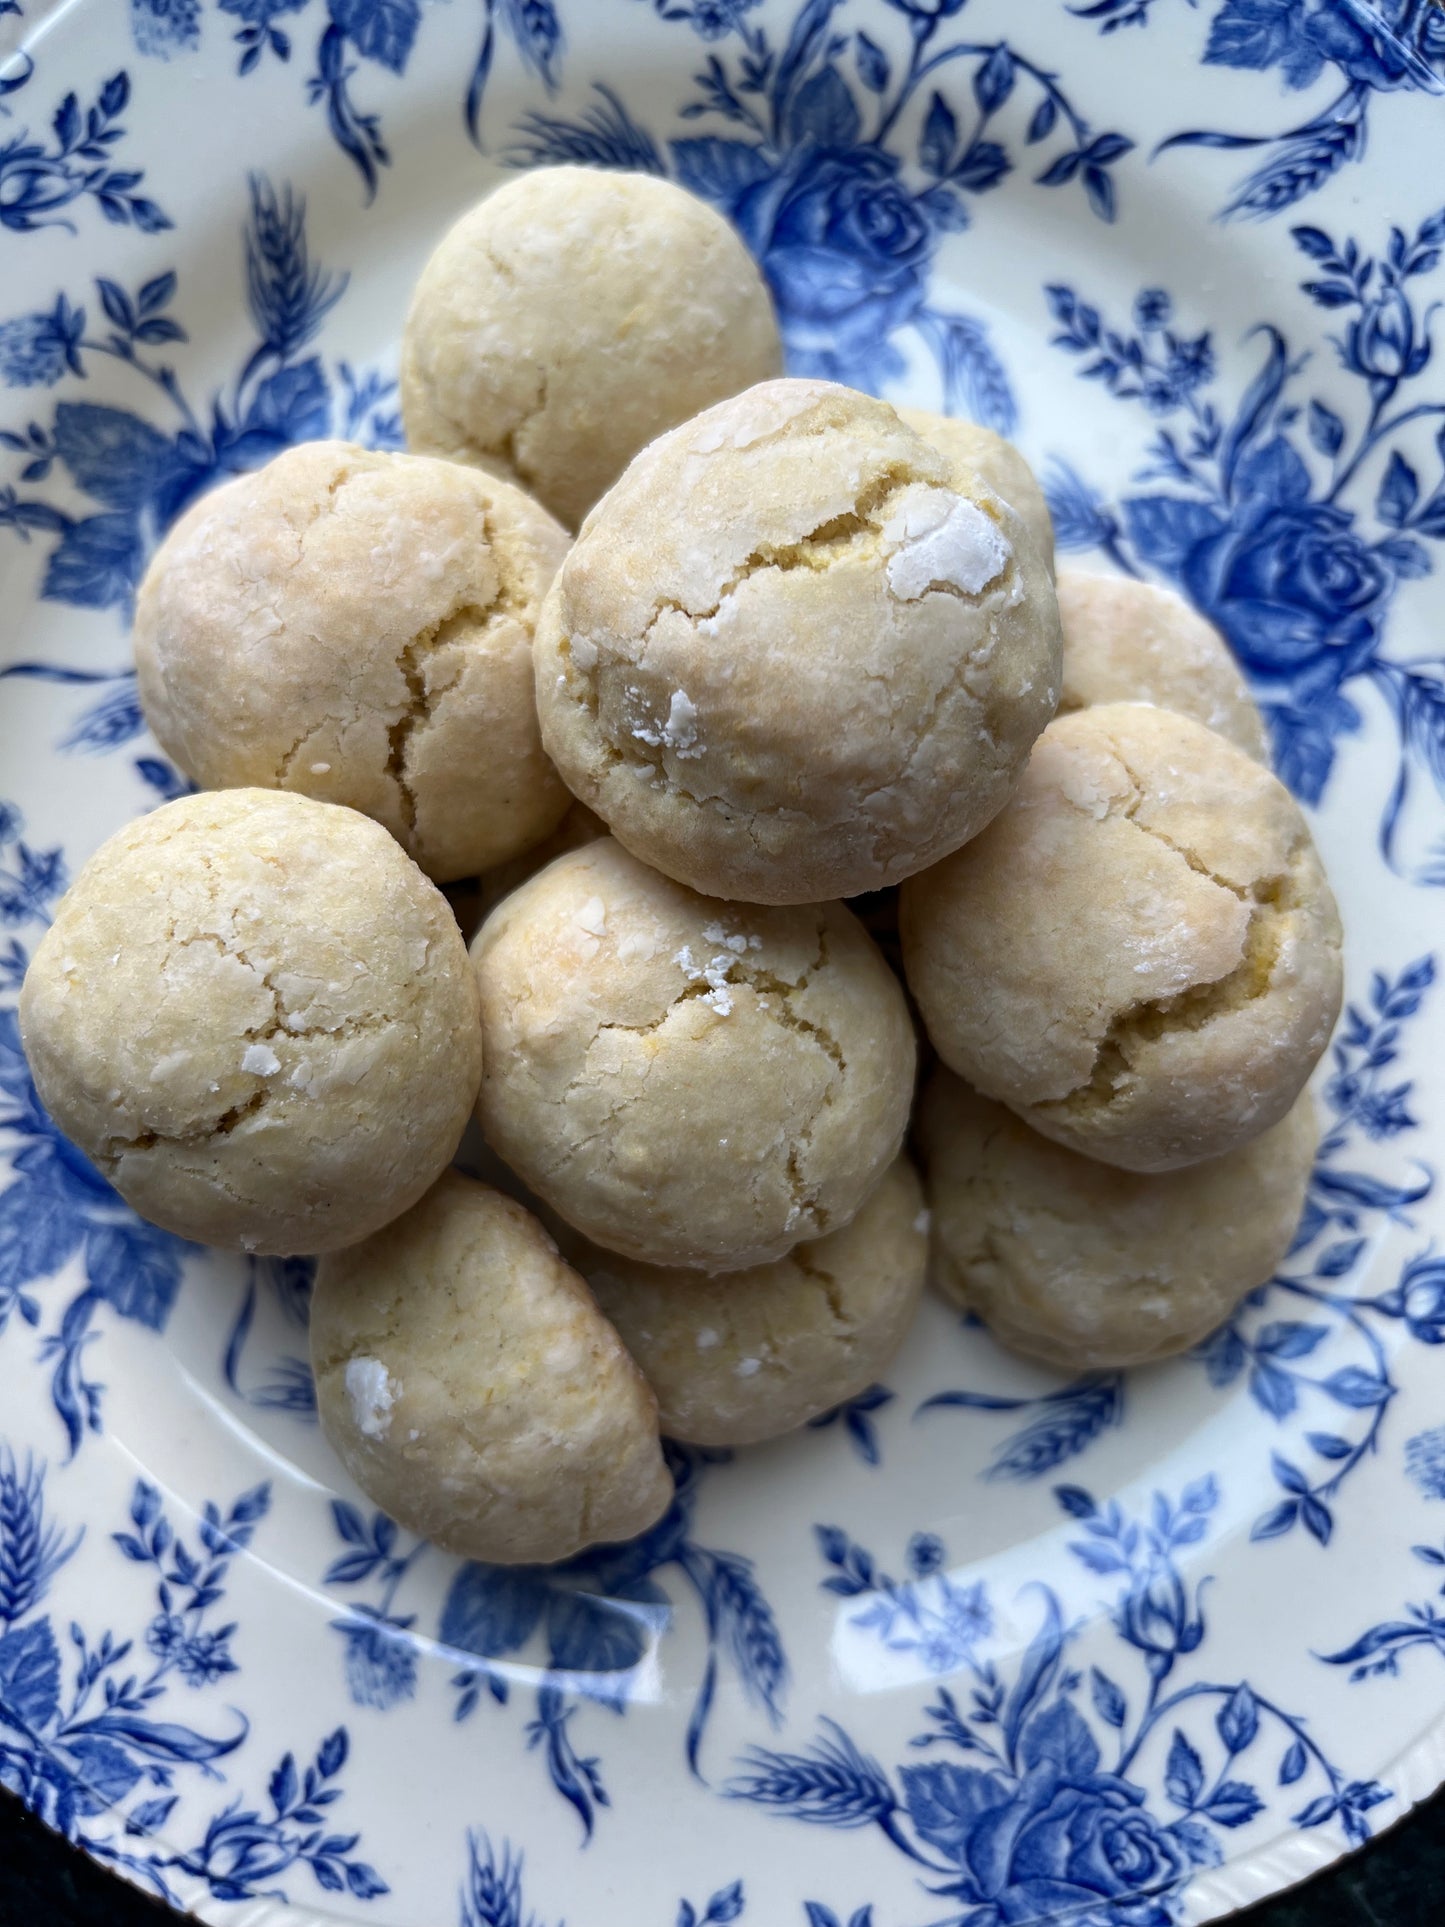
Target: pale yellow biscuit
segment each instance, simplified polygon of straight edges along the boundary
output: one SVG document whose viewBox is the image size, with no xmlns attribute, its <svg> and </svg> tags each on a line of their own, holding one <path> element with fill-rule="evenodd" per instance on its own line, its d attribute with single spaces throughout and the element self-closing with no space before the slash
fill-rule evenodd
<svg viewBox="0 0 1445 1927">
<path fill-rule="evenodd" d="M 573 529 L 643 445 L 700 410 L 782 370 L 781 342 L 766 285 L 738 235 L 720 214 L 681 188 L 652 175 L 567 166 L 530 171 L 498 188 L 451 227 L 428 261 L 414 290 L 402 341 L 400 400 L 410 447 L 478 465 L 522 486 Z"/>
<path fill-rule="evenodd" d="M 238 790 L 183 797 L 126 826 L 97 851 L 67 894 L 34 956 L 19 1002 L 23 1039 L 39 1093 L 51 1116 L 143 1216 L 197 1242 L 269 1253 L 320 1252 L 356 1242 L 412 1204 L 435 1179 L 455 1151 L 476 1092 L 482 1063 L 477 993 L 463 942 L 445 900 L 382 828 L 356 812 L 277 791 Z"/>
<path fill-rule="evenodd" d="M 1111 1168 L 1043 1139 L 1007 1109 L 979 1096 L 941 1067 L 933 1073 L 921 1104 L 917 1135 L 926 1170 L 932 1221 L 932 1276 L 948 1296 L 979 1314 L 1002 1343 L 1073 1372 L 1141 1364 L 1187 1348 L 1221 1323 L 1245 1294 L 1267 1281 L 1288 1252 L 1303 1208 L 1318 1133 L 1309 1095 L 1301 1096 L 1279 1122 L 1240 1148 L 1183 1170 L 1145 1174 Z"/>
<path fill-rule="evenodd" d="M 698 890 L 739 900 L 792 904 L 853 895 L 897 882 L 972 837 L 1002 805 L 1032 742 L 1057 705 L 1061 646 L 1052 581 L 1022 516 L 902 423 L 889 405 L 831 383 L 791 380 L 764 384 L 705 413 L 647 448 L 589 518 L 545 603 L 536 638 L 537 697 L 545 744 L 569 785 L 642 860 Z"/>
<path fill-rule="evenodd" d="M 506 895 L 559 856 L 580 848 L 608 834 L 607 825 L 583 804 L 573 801 L 553 832 L 518 857 L 489 871 L 478 879 L 478 912 L 472 932 Z"/>
<path fill-rule="evenodd" d="M 922 1190 L 911 1164 L 899 1157 L 879 1181 L 856 1216 L 841 1229 L 798 1245 L 774 1262 L 731 1273 L 710 1274 L 638 1264 L 579 1241 L 577 1250 L 560 1240 L 658 1397 L 662 1431 L 672 1438 L 713 1447 L 750 1444 L 781 1435 L 863 1391 L 886 1369 L 910 1325 L 924 1283 L 928 1245 Z"/>
<path fill-rule="evenodd" d="M 906 973 L 935 1047 L 947 1065 L 1060 1143 L 1128 1169 L 1157 1172 L 1225 1153 L 1276 1123 L 1292 1105 L 1329 1038 L 1341 996 L 1341 924 L 1306 823 L 1285 787 L 1241 751 L 1195 721 L 1145 704 L 1113 704 L 1059 718 L 1045 732 L 1009 805 L 981 837 L 902 889 L 901 928 Z"/>
<path fill-rule="evenodd" d="M 500 863 L 546 835 L 568 806 L 568 795 L 542 749 L 532 687 L 531 644 L 541 601 L 569 541 L 551 517 L 514 488 L 454 464 L 323 441 L 298 446 L 203 497 L 182 517 L 153 558 L 139 591 L 134 636 L 140 695 L 150 727 L 169 756 L 200 786 L 215 789 L 253 785 L 291 790 L 364 811 L 384 825 L 431 876 L 446 882 Z"/>
<path fill-rule="evenodd" d="M 648 869 L 609 837 L 561 858 L 505 898 L 471 946 L 480 987 L 486 1070 L 478 1116 L 490 1144 L 547 1205 L 596 1242 L 648 1263 L 728 1270 L 765 1262 L 848 1221 L 899 1149 L 911 1100 L 916 1053 L 902 990 L 855 919 L 839 904 L 768 910 L 704 899 Z"/>
<path fill-rule="evenodd" d="M 976 471 L 998 495 L 1019 513 L 1031 530 L 1038 550 L 1051 572 L 1054 567 L 1054 543 L 1052 521 L 1045 496 L 1029 464 L 1014 445 L 993 431 L 965 420 L 916 408 L 898 407 L 898 416 L 925 440 L 942 450 L 961 468 Z"/>
<path fill-rule="evenodd" d="M 612 1328 L 537 1220 L 510 1198 L 451 1171 L 406 1215 L 358 1246 L 321 1261 L 311 1304 L 311 1348 L 319 1415 L 327 1438 L 366 1495 L 398 1523 L 462 1557 L 497 1563 L 548 1562 L 568 1558 L 592 1543 L 625 1540 L 648 1528 L 668 1506 L 673 1488 L 660 1451 L 656 1401 Z"/>
<path fill-rule="evenodd" d="M 1060 713 L 1117 701 L 1146 701 L 1191 717 L 1216 731 L 1259 762 L 1269 763 L 1269 746 L 1263 720 L 1237 664 L 1220 633 L 1175 592 L 1126 577 L 1063 570 L 1055 582 L 1063 636 L 1063 690 Z"/>
</svg>

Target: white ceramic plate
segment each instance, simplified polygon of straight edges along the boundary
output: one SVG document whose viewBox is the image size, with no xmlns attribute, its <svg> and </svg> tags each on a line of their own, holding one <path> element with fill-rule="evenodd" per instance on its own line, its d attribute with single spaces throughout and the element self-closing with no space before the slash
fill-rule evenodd
<svg viewBox="0 0 1445 1927">
<path fill-rule="evenodd" d="M 1445 393 L 1429 332 L 1445 283 L 1440 179 L 1445 12 L 1420 0 L 1079 0 L 448 0 L 73 0 L 42 25 L 0 0 L 26 50 L 0 69 L 0 791 L 0 1126 L 0 1781 L 104 1863 L 207 1919 L 575 1927 L 918 1927 L 921 1922 L 1146 1927 L 1209 1919 L 1310 1873 L 1401 1814 L 1445 1774 L 1444 1260 L 1434 1179 L 1445 1115 L 1445 984 L 1435 981 L 1445 867 L 1445 708 L 1435 582 L 1445 538 Z M 104 835 L 178 786 L 143 735 L 127 663 L 128 598 L 157 536 L 194 493 L 308 435 L 395 440 L 394 348 L 410 283 L 442 226 L 511 166 L 564 158 L 659 169 L 718 202 L 759 252 L 778 297 L 793 366 L 977 415 L 1016 434 L 1049 482 L 1062 546 L 1179 586 L 1226 631 L 1270 716 L 1281 770 L 1309 805 L 1347 916 L 1350 1007 L 1317 1088 L 1328 1128 L 1300 1241 L 1280 1277 L 1195 1355 L 1143 1374 L 1067 1384 L 1009 1358 L 937 1304 L 927 1308 L 887 1384 L 797 1438 L 747 1454 L 678 1453 L 676 1506 L 645 1540 L 546 1572 L 465 1568 L 397 1532 L 350 1489 L 315 1428 L 304 1361 L 307 1268 L 196 1252 L 136 1222 L 39 1113 L 18 1046 L 13 1004 L 27 956 L 69 876 Z"/>
</svg>

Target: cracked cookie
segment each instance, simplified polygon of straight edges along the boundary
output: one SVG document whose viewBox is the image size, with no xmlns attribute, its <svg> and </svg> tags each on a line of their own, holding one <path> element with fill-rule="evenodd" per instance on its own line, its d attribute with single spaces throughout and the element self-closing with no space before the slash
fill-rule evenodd
<svg viewBox="0 0 1445 1927">
<path fill-rule="evenodd" d="M 1000 1342 L 1071 1372 L 1138 1365 L 1184 1350 L 1218 1326 L 1248 1292 L 1268 1281 L 1290 1247 L 1303 1208 L 1318 1134 L 1310 1097 L 1301 1095 L 1278 1123 L 1231 1152 L 1172 1172 L 1138 1173 L 1108 1168 L 1037 1135 L 1007 1109 L 980 1096 L 940 1066 L 931 1077 L 920 1106 L 917 1130 L 932 1216 L 931 1276 L 947 1296 L 983 1317 Z"/>
<path fill-rule="evenodd" d="M 413 1203 L 452 1158 L 476 1093 L 482 1059 L 476 988 L 460 934 L 444 899 L 381 827 L 359 813 L 280 792 L 246 789 L 183 797 L 122 828 L 87 863 L 35 952 L 19 1001 L 23 1042 L 42 1102 L 60 1127 L 141 1215 L 196 1242 L 268 1253 L 321 1252 L 357 1241 Z"/>
<path fill-rule="evenodd" d="M 902 888 L 901 929 L 906 975 L 940 1058 L 982 1092 L 1009 1105 L 1039 1131 L 1082 1153 L 1134 1171 L 1162 1171 L 1225 1153 L 1275 1124 L 1292 1105 L 1329 1038 L 1341 997 L 1341 924 L 1299 805 L 1277 780 L 1235 746 L 1190 718 L 1139 704 L 1111 704 L 1059 718 L 1045 731 L 1008 806 L 980 838 Z"/>
<path fill-rule="evenodd" d="M 430 257 L 416 286 L 403 332 L 400 381 L 402 409 L 409 447 L 484 468 L 524 488 L 573 529 L 644 444 L 707 406 L 782 370 L 781 342 L 766 284 L 739 236 L 722 216 L 692 194 L 653 175 L 564 166 L 530 171 L 496 189 L 452 226 Z"/>
<path fill-rule="evenodd" d="M 1113 702 L 1142 701 L 1189 716 L 1211 728 L 1259 762 L 1269 765 L 1269 746 L 1263 720 L 1237 664 L 1221 634 L 1176 593 L 1132 578 L 1065 569 L 1055 581 L 1064 644 L 1061 713 Z"/>
<path fill-rule="evenodd" d="M 1060 640 L 1052 581 L 1024 520 L 975 476 L 957 480 L 954 462 L 903 425 L 889 405 L 828 382 L 788 380 L 764 384 L 701 415 L 645 449 L 589 519 L 549 592 L 536 633 L 537 700 L 545 745 L 571 788 L 636 856 L 706 894 L 762 903 L 811 903 L 881 888 L 935 861 L 977 833 L 1002 805 L 1031 744 L 1058 701 Z"/>
<path fill-rule="evenodd" d="M 898 1158 L 849 1223 L 825 1236 L 798 1244 L 780 1259 L 750 1269 L 713 1275 L 634 1263 L 579 1240 L 577 1250 L 560 1241 L 656 1394 L 664 1435 L 706 1447 L 743 1445 L 781 1436 L 866 1389 L 888 1367 L 910 1324 L 924 1284 L 928 1249 L 922 1187 L 907 1158 Z"/>
<path fill-rule="evenodd" d="M 587 1289 L 532 1214 L 493 1189 L 451 1171 L 403 1217 L 358 1245 L 321 1260 L 311 1303 L 310 1340 L 319 1416 L 329 1442 L 368 1497 L 399 1523 L 461 1557 L 496 1563 L 553 1562 L 595 1543 L 626 1540 L 645 1530 L 666 1510 L 674 1491 L 660 1449 L 656 1400 Z"/>
<path fill-rule="evenodd" d="M 976 472 L 1003 500 L 1011 505 L 1028 525 L 1040 554 L 1052 574 L 1054 566 L 1054 542 L 1052 521 L 1046 498 L 1029 464 L 1015 446 L 993 431 L 971 422 L 917 408 L 899 407 L 896 412 L 905 424 L 951 459 L 959 468 Z"/>
<path fill-rule="evenodd" d="M 654 873 L 609 837 L 562 857 L 503 900 L 471 945 L 481 994 L 485 1069 L 478 1118 L 492 1148 L 547 1205 L 593 1241 L 644 1262 L 720 1270 L 764 1263 L 847 1222 L 900 1147 L 912 1095 L 916 1049 L 902 989 L 854 917 L 840 904 L 770 910 L 704 898 Z"/>
<path fill-rule="evenodd" d="M 176 523 L 149 566 L 138 595 L 134 639 L 141 704 L 162 748 L 189 777 L 208 790 L 249 785 L 291 790 L 361 810 L 383 824 L 430 876 L 446 882 L 501 863 L 547 835 L 568 807 L 568 796 L 541 747 L 532 686 L 531 641 L 541 600 L 567 548 L 567 536 L 542 509 L 507 484 L 453 464 L 324 441 L 301 445 L 203 497 Z"/>
</svg>

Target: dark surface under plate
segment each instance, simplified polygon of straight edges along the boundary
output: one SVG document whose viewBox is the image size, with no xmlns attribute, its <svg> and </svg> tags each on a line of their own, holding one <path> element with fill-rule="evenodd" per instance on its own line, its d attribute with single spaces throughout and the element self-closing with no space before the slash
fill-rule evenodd
<svg viewBox="0 0 1445 1927">
<path fill-rule="evenodd" d="M 1232 1919 L 1253 1927 L 1440 1927 L 1445 1911 L 1445 1794 L 1443 1790 L 1395 1829 L 1310 1882 Z M 160 1927 L 175 1916 L 113 1877 L 29 1816 L 13 1797 L 0 1792 L 0 1927 Z M 416 1922 L 413 1927 L 451 1927 L 451 1921 Z M 902 1927 L 897 1922 L 879 1921 L 875 1927 Z M 792 1923 L 772 1922 L 766 1927 L 792 1927 Z"/>
</svg>

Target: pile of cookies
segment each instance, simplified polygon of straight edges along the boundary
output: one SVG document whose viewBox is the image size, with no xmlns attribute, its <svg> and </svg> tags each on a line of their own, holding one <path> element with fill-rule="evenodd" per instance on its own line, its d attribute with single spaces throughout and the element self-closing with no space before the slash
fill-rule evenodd
<svg viewBox="0 0 1445 1927">
<path fill-rule="evenodd" d="M 189 1239 L 259 1253 L 319 1252 L 311 1345 L 324 1430 L 363 1490 L 402 1523 L 476 1559 L 545 1562 L 646 1529 L 671 1495 L 659 1437 L 730 1446 L 776 1437 L 862 1390 L 888 1365 L 932 1276 L 1009 1344 L 1073 1370 L 1153 1359 L 1195 1341 L 1277 1265 L 1297 1223 L 1316 1136 L 1305 1087 L 1340 1004 L 1340 923 L 1303 817 L 1265 765 L 1262 724 L 1220 638 L 1173 596 L 1130 580 L 1054 573 L 1049 512 L 1023 459 L 995 435 L 816 380 L 786 380 L 766 286 L 726 222 L 667 182 L 563 167 L 523 177 L 490 196 L 443 239 L 417 285 L 402 344 L 407 455 L 324 442 L 296 448 L 195 503 L 154 556 L 135 611 L 138 686 L 156 738 L 200 790 L 122 829 L 86 866 L 37 952 L 21 997 L 25 1049 L 52 1116 L 139 1212 Z M 486 1148 L 449 1170 L 474 1111 Z M 930 1065 L 909 1161 L 920 1038 Z"/>
</svg>

